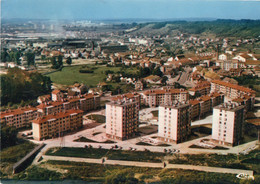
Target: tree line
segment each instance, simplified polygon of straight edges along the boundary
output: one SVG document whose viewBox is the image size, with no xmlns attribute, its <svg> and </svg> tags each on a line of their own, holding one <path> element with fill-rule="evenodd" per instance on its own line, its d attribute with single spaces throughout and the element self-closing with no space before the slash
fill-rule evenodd
<svg viewBox="0 0 260 184">
<path fill-rule="evenodd" d="M 235 20 L 217 19 L 219 20 L 211 21 L 176 21 L 156 22 L 144 23 L 137 25 L 141 28 L 146 26 L 150 24 L 153 24 L 152 29 L 160 29 L 166 26 L 166 25 L 170 25 L 167 27 L 173 30 L 178 30 L 182 33 L 193 34 L 201 34 L 204 32 L 210 32 L 215 34 L 218 36 L 222 36 L 243 37 L 257 37 L 259 36 L 260 28 L 260 20 Z"/>
<path fill-rule="evenodd" d="M 17 64 L 18 65 L 22 64 L 21 63 L 21 59 L 19 59 L 23 56 L 25 56 L 26 61 L 28 66 L 35 65 L 35 53 L 31 51 L 28 51 L 24 53 L 22 50 L 14 49 L 13 49 L 10 51 L 6 50 L 8 49 L 3 49 L 1 52 L 1 62 L 13 62 Z"/>
<path fill-rule="evenodd" d="M 30 72 L 24 71 L 18 68 L 9 68 L 7 74 L 1 76 L 1 105 L 6 105 L 9 103 L 13 104 L 14 103 L 19 103 L 22 101 L 26 101 L 34 99 L 36 99 L 38 96 L 46 94 L 51 92 L 51 86 L 52 82 L 49 77 L 43 75 L 37 72 Z"/>
</svg>

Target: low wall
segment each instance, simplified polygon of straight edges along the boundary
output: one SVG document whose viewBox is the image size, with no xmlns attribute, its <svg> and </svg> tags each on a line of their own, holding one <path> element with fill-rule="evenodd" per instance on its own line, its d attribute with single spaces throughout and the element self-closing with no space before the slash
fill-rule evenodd
<svg viewBox="0 0 260 184">
<path fill-rule="evenodd" d="M 40 144 L 24 157 L 19 161 L 14 164 L 13 168 L 13 172 L 14 174 L 20 172 L 26 168 L 30 163 L 31 165 L 31 163 L 37 154 L 45 145 L 46 144 Z"/>
</svg>

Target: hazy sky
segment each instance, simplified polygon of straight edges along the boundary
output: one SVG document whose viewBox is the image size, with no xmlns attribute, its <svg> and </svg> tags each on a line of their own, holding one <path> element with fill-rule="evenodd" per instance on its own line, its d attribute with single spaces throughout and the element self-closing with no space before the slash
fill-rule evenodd
<svg viewBox="0 0 260 184">
<path fill-rule="evenodd" d="M 260 0 L 1 0 L 1 18 L 24 18 L 47 19 L 109 19 L 132 18 L 154 18 L 158 19 L 173 18 L 216 18 L 239 19 L 260 19 Z"/>
</svg>

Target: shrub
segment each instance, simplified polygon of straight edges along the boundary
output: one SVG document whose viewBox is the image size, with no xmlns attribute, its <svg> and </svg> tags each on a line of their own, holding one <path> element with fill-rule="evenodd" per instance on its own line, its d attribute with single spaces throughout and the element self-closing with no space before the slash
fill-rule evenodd
<svg viewBox="0 0 260 184">
<path fill-rule="evenodd" d="M 90 70 L 84 70 L 82 69 L 78 71 L 81 73 L 94 73 L 94 71 Z"/>
</svg>

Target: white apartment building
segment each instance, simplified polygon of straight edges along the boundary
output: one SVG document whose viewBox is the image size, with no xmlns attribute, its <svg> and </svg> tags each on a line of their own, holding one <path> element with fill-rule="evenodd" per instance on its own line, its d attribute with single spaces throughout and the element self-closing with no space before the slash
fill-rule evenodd
<svg viewBox="0 0 260 184">
<path fill-rule="evenodd" d="M 214 107 L 213 112 L 213 116 L 212 135 L 212 139 L 220 144 L 223 144 L 233 146 L 239 144 L 240 139 L 243 137 L 243 128 L 245 115 L 244 112 L 244 106 L 237 104 L 239 103 L 234 103 L 228 102 L 230 103 L 224 103 L 218 106 Z"/>
<path fill-rule="evenodd" d="M 159 106 L 159 120 L 158 133 L 158 137 L 162 140 L 168 142 L 173 142 L 178 143 L 182 142 L 187 139 L 187 138 L 190 133 L 191 120 L 190 115 L 190 105 L 188 104 L 176 103 L 177 104 L 169 105 L 163 105 Z"/>
<path fill-rule="evenodd" d="M 115 101 L 106 104 L 106 133 L 107 137 L 115 139 L 124 140 L 134 136 L 137 132 L 138 127 L 139 111 L 139 102 L 137 101 L 129 100 L 123 99 L 125 100 Z"/>
<path fill-rule="evenodd" d="M 183 89 L 153 89 L 151 90 L 150 90 L 143 92 L 143 100 L 144 104 L 150 107 L 154 107 L 165 104 L 168 104 L 176 100 L 182 102 L 188 101 L 189 99 L 189 92 Z"/>
</svg>

